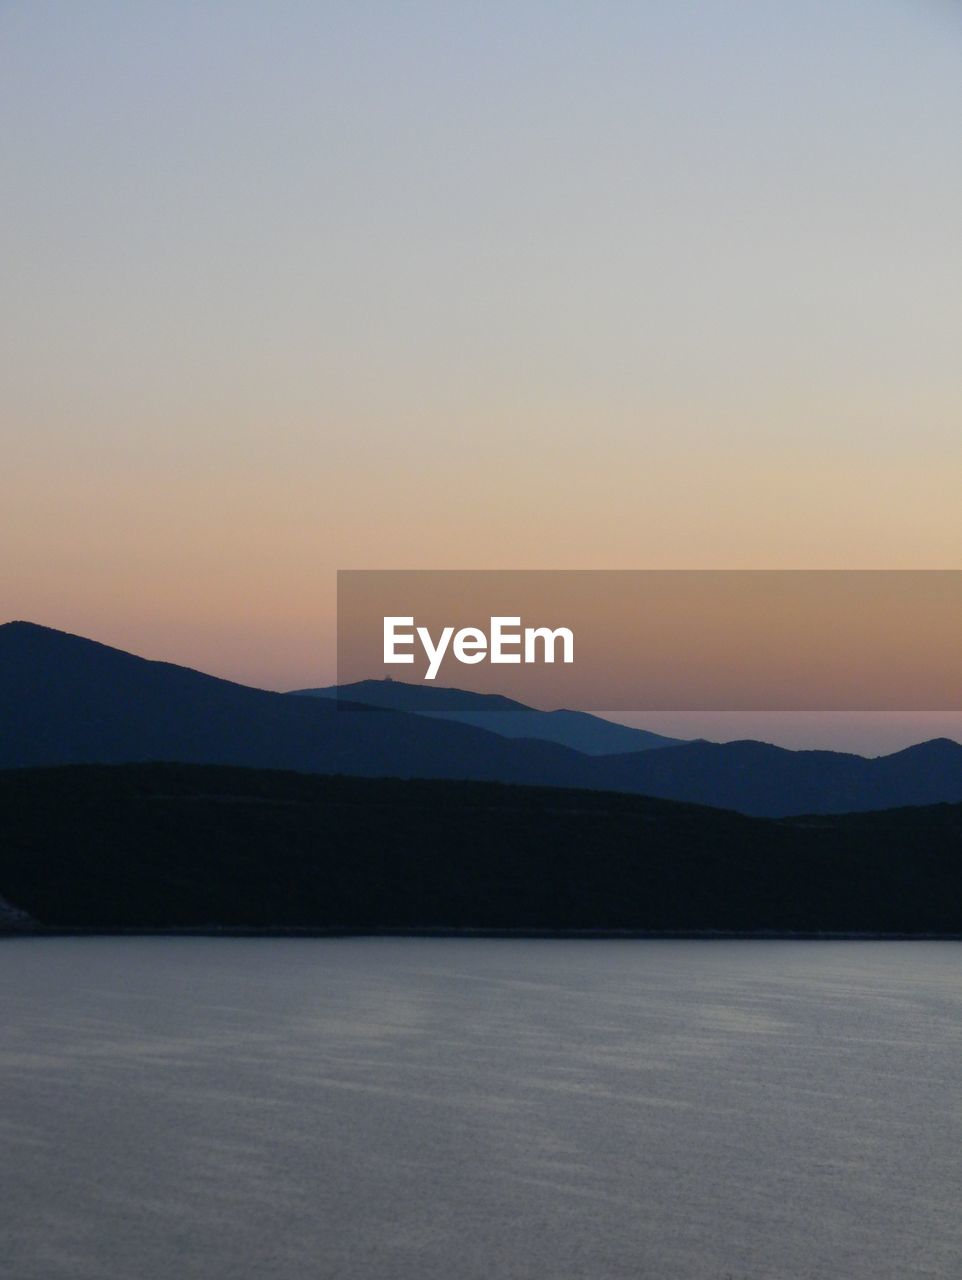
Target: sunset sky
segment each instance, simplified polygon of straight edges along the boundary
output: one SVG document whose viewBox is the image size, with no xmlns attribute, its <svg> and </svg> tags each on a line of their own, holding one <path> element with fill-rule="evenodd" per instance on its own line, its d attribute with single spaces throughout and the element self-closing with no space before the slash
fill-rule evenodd
<svg viewBox="0 0 962 1280">
<path fill-rule="evenodd" d="M 337 568 L 962 568 L 962 9 L 951 0 L 719 0 L 445 3 L 4 0 L 0 5 L 0 160 L 3 166 L 0 619 L 25 618 L 251 683 L 282 689 L 333 681 Z"/>
</svg>

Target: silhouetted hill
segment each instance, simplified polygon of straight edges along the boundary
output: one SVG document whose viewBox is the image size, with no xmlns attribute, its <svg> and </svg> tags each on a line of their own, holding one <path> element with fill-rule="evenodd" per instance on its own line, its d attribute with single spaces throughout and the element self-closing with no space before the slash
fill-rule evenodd
<svg viewBox="0 0 962 1280">
<path fill-rule="evenodd" d="M 790 751 L 758 742 L 686 743 L 666 749 L 591 756 L 548 741 L 507 737 L 463 723 L 338 700 L 265 692 L 165 663 L 148 661 L 85 639 L 23 622 L 0 626 L 0 768 L 58 764 L 175 761 L 374 776 L 470 779 L 622 791 L 719 806 L 765 816 L 856 811 L 905 804 L 962 801 L 962 745 L 941 738 L 877 760 L 835 752 Z"/>
<path fill-rule="evenodd" d="M 593 762 L 596 786 L 728 808 L 760 816 L 785 816 L 801 813 L 844 813 L 907 805 L 962 801 L 962 745 L 943 737 L 884 757 L 872 758 L 831 751 L 792 751 L 752 740 L 720 744 L 701 741 L 683 744 L 668 751 L 637 753 Z"/>
<path fill-rule="evenodd" d="M 390 680 L 368 680 L 345 685 L 293 691 L 293 696 L 335 698 L 474 725 L 510 738 L 529 738 L 554 742 L 589 755 L 616 754 L 675 746 L 681 740 L 620 724 L 583 712 L 568 710 L 541 711 L 500 695 L 487 695 L 470 691 Z"/>
<path fill-rule="evenodd" d="M 372 929 L 388 928 L 611 929 L 664 931 L 962 933 L 962 806 L 905 809 L 842 817 L 771 820 L 620 794 L 470 783 L 360 779 L 196 766 L 156 765 L 17 770 L 0 773 L 0 896 L 44 925 L 76 928 L 210 927 Z"/>
<path fill-rule="evenodd" d="M 257 690 L 168 663 L 149 661 L 99 643 L 30 623 L 16 622 L 0 626 L 0 768 L 73 763 L 119 763 L 141 761 L 176 761 L 371 775 L 474 777 L 549 783 L 574 777 L 583 757 L 547 743 L 520 744 L 472 727 L 368 707 Z"/>
</svg>

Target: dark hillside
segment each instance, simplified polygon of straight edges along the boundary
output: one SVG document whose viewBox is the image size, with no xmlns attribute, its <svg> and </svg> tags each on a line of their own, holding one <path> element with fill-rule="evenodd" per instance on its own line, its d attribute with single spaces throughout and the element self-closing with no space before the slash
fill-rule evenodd
<svg viewBox="0 0 962 1280">
<path fill-rule="evenodd" d="M 472 783 L 359 779 L 201 766 L 155 765 L 78 767 L 0 772 L 0 896 L 46 925 L 98 928 L 225 927 L 599 929 L 962 933 L 962 806 L 938 806 L 832 818 L 773 820 L 619 794 Z"/>
</svg>

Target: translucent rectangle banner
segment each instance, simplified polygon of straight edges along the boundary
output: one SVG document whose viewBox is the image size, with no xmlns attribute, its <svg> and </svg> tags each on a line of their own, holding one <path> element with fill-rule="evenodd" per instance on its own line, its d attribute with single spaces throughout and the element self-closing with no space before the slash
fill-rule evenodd
<svg viewBox="0 0 962 1280">
<path fill-rule="evenodd" d="M 345 570 L 338 573 L 338 685 L 385 679 L 506 696 L 536 707 L 690 711 L 932 711 L 962 709 L 962 570 L 569 570 Z"/>
</svg>

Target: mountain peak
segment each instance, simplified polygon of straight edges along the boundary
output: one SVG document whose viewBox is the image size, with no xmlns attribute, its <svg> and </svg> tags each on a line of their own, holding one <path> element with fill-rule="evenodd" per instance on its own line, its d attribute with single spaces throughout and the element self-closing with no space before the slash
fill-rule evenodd
<svg viewBox="0 0 962 1280">
<path fill-rule="evenodd" d="M 98 642 L 71 632 L 26 620 L 12 620 L 0 625 L 0 637 L 11 639 L 28 640 L 32 639 L 65 642 L 71 642 L 79 646 L 99 645 L 105 649 L 111 646 L 102 645 Z"/>
<path fill-rule="evenodd" d="M 292 695 L 348 700 L 355 703 L 411 713 L 423 717 L 457 722 L 484 729 L 508 739 L 533 739 L 554 743 L 591 756 L 613 755 L 677 746 L 678 740 L 582 712 L 565 709 L 544 711 L 503 696 L 440 686 L 386 679 L 372 679 L 343 685 L 293 691 Z"/>
<path fill-rule="evenodd" d="M 941 755 L 948 753 L 962 753 L 962 744 L 955 740 L 944 736 L 940 736 L 910 746 L 892 754 L 891 758 L 899 757 L 904 758 L 912 756 L 919 757 Z"/>
<path fill-rule="evenodd" d="M 58 632 L 54 629 L 28 620 L 16 619 L 0 624 L 0 632 L 10 631 L 19 632 L 54 632 L 57 634 L 70 634 L 65 632 Z"/>
</svg>

